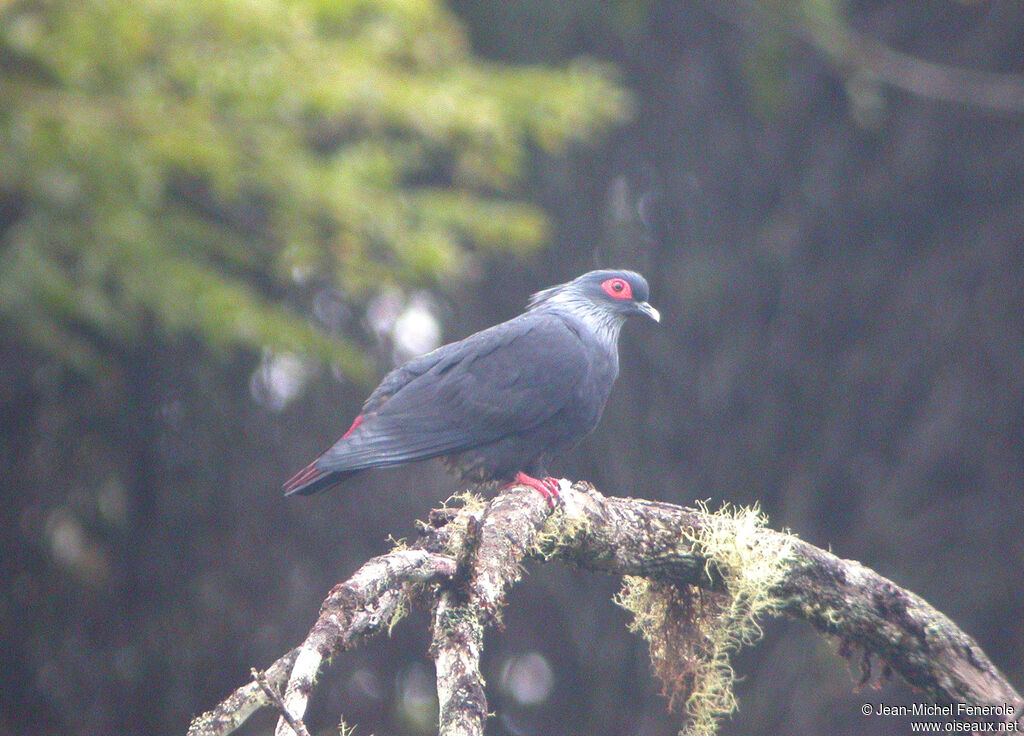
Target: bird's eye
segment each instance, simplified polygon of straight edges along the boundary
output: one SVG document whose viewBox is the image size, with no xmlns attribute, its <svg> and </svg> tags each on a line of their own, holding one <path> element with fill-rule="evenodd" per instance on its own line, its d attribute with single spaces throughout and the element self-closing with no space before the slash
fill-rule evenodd
<svg viewBox="0 0 1024 736">
<path fill-rule="evenodd" d="M 632 298 L 632 290 L 629 282 L 624 279 L 615 277 L 605 280 L 601 285 L 603 290 L 610 296 L 617 299 L 628 299 Z"/>
</svg>

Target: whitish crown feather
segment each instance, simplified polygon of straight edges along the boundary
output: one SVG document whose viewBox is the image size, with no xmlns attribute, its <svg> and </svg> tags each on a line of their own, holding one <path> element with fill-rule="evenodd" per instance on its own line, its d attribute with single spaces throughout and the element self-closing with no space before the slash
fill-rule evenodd
<svg viewBox="0 0 1024 736">
<path fill-rule="evenodd" d="M 532 295 L 528 303 L 529 311 L 549 310 L 570 315 L 580 321 L 592 331 L 599 340 L 606 343 L 614 350 L 625 318 L 624 314 L 612 310 L 594 299 L 585 292 L 577 280 L 547 288 Z"/>
</svg>

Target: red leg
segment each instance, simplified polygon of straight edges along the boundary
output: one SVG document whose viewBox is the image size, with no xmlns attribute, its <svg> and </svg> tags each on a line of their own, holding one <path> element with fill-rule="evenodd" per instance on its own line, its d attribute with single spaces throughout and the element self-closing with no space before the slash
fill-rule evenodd
<svg viewBox="0 0 1024 736">
<path fill-rule="evenodd" d="M 515 485 L 523 485 L 528 486 L 536 490 L 545 498 L 552 509 L 554 508 L 559 497 L 559 485 L 557 479 L 550 477 L 546 477 L 542 479 L 538 479 L 528 475 L 521 471 L 516 474 L 514 480 L 501 486 L 500 490 L 504 490 Z"/>
</svg>

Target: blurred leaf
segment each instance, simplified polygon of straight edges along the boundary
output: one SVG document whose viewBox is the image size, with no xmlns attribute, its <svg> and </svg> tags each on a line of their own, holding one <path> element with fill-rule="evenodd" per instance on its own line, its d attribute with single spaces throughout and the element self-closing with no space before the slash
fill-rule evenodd
<svg viewBox="0 0 1024 736">
<path fill-rule="evenodd" d="M 101 365 L 105 341 L 128 341 L 149 321 L 171 333 L 191 332 L 214 347 L 251 346 L 308 353 L 335 362 L 350 376 L 364 371 L 358 351 L 344 338 L 319 332 L 294 306 L 297 285 L 326 278 L 357 294 L 390 280 L 430 281 L 460 276 L 469 251 L 522 253 L 543 243 L 548 231 L 540 211 L 515 197 L 532 147 L 558 154 L 574 141 L 587 142 L 628 114 L 629 102 L 607 68 L 581 61 L 561 70 L 538 67 L 509 68 L 473 59 L 463 28 L 440 2 L 397 0 L 280 0 L 191 3 L 157 0 L 128 3 L 53 1 L 5 3 L 0 10 L 0 202 L 19 202 L 17 212 L 0 211 L 0 314 L 4 324 L 60 361 L 82 370 Z"/>
</svg>

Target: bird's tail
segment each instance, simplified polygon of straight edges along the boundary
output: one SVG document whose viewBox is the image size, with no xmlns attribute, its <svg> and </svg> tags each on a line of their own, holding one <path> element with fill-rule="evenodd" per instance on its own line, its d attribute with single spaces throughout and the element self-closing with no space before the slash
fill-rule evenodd
<svg viewBox="0 0 1024 736">
<path fill-rule="evenodd" d="M 343 481 L 358 471 L 326 471 L 318 468 L 318 461 L 314 461 L 287 481 L 283 486 L 285 496 L 300 495 L 311 495 L 327 489 Z"/>
</svg>

